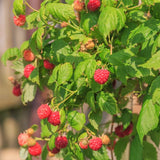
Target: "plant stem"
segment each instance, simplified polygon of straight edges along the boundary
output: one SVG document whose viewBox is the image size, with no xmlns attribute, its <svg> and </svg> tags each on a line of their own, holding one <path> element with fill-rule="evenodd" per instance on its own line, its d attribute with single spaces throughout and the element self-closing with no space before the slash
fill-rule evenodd
<svg viewBox="0 0 160 160">
<path fill-rule="evenodd" d="M 25 3 L 30 9 L 34 11 L 39 12 L 39 11 L 35 9 L 26 1 L 25 2 Z"/>
<path fill-rule="evenodd" d="M 37 140 L 42 141 L 49 141 L 51 139 L 47 138 L 43 138 L 45 139 L 39 137 L 35 137 L 36 142 Z"/>
<path fill-rule="evenodd" d="M 76 90 L 77 91 L 72 91 L 72 93 L 66 98 L 62 101 L 56 105 L 57 108 L 63 103 L 66 101 L 78 91 Z"/>
</svg>

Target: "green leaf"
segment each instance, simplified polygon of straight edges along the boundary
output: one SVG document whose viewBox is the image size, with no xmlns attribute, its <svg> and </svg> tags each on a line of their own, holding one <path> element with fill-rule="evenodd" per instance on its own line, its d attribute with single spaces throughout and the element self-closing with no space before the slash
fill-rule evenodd
<svg viewBox="0 0 160 160">
<path fill-rule="evenodd" d="M 6 65 L 7 60 L 13 60 L 17 58 L 20 58 L 21 54 L 20 55 L 20 50 L 17 48 L 11 48 L 9 49 L 3 54 L 1 58 L 1 62 L 5 65 Z"/>
<path fill-rule="evenodd" d="M 78 158 L 80 160 L 84 160 L 83 152 L 82 151 L 78 144 L 76 142 L 74 152 Z"/>
<path fill-rule="evenodd" d="M 95 160 L 110 160 L 110 157 L 109 159 L 108 154 L 105 146 L 102 146 L 100 150 L 96 151 L 94 151 L 92 152 L 94 159 Z"/>
<path fill-rule="evenodd" d="M 51 83 L 52 85 L 52 83 L 57 81 L 58 74 L 59 68 L 60 70 L 61 65 L 57 65 L 53 70 L 51 75 L 48 81 L 49 86 Z"/>
<path fill-rule="evenodd" d="M 144 102 L 142 106 L 142 107 L 139 117 L 137 124 L 137 131 L 140 138 L 141 143 L 143 140 L 144 135 L 145 135 L 150 131 L 156 128 L 158 124 L 159 120 L 159 115 L 160 107 L 157 105 L 155 104 L 154 106 L 152 99 L 148 96 L 146 100 Z"/>
<path fill-rule="evenodd" d="M 34 124 L 29 128 L 31 128 L 35 131 L 37 131 L 38 127 L 38 125 Z"/>
<path fill-rule="evenodd" d="M 151 57 L 146 63 L 140 65 L 138 65 L 143 67 L 146 68 L 152 68 L 156 70 L 160 68 L 160 51 L 159 51 Z"/>
<path fill-rule="evenodd" d="M 20 14 L 24 15 L 25 13 L 25 7 L 23 3 L 23 0 L 14 0 L 13 5 L 13 9 L 14 15 L 15 13 L 18 17 Z"/>
<path fill-rule="evenodd" d="M 143 2 L 147 5 L 154 5 L 155 1 L 156 0 L 142 0 L 142 2 Z"/>
<path fill-rule="evenodd" d="M 27 25 L 27 29 L 29 29 L 27 30 L 32 29 L 38 26 L 38 19 L 37 21 L 39 12 L 34 12 L 36 11 L 33 12 L 28 15 L 27 15 L 26 19 Z"/>
<path fill-rule="evenodd" d="M 157 131 L 156 129 L 154 130 L 150 133 L 150 136 L 152 140 L 156 145 L 158 147 L 159 147 L 160 141 L 160 131 Z"/>
<path fill-rule="evenodd" d="M 97 24 L 98 18 L 98 14 L 95 12 L 90 13 L 92 12 L 85 13 L 87 12 L 82 12 L 81 17 L 80 26 L 85 30 L 87 34 L 89 34 L 91 30 L 89 29 L 92 27 Z"/>
<path fill-rule="evenodd" d="M 93 127 L 97 130 L 99 129 L 99 125 L 101 121 L 102 117 L 102 112 L 100 111 L 95 111 L 97 112 L 91 111 L 88 116 L 89 120 L 89 121 Z"/>
<path fill-rule="evenodd" d="M 84 72 L 88 64 L 88 60 L 86 60 L 81 62 L 77 65 L 77 66 L 74 73 L 74 80 L 76 81 Z"/>
<path fill-rule="evenodd" d="M 60 118 L 61 126 L 65 121 L 66 119 L 66 115 L 64 109 L 61 109 L 60 112 Z"/>
<path fill-rule="evenodd" d="M 157 153 L 156 149 L 152 144 L 145 141 L 144 142 L 144 146 L 143 155 L 143 159 L 146 160 L 154 160 L 152 159 L 157 160 Z"/>
<path fill-rule="evenodd" d="M 127 60 L 133 56 L 134 56 L 134 53 L 130 50 L 132 49 L 128 48 L 126 49 L 120 50 L 116 52 L 110 56 L 108 61 L 114 65 L 119 65 L 117 66 L 122 65 L 125 63 L 126 63 Z"/>
<path fill-rule="evenodd" d="M 31 73 L 28 79 L 34 83 L 38 84 L 39 85 L 40 85 L 39 74 L 39 69 L 37 68 L 35 68 Z"/>
<path fill-rule="evenodd" d="M 22 73 L 20 74 L 24 74 L 24 68 L 26 64 L 22 61 L 14 61 L 12 66 L 10 67 L 13 69 L 17 72 Z"/>
<path fill-rule="evenodd" d="M 54 18 L 64 21 L 67 21 L 71 19 L 75 19 L 75 14 L 72 6 L 68 4 L 58 3 L 48 3 L 50 4 L 46 5 L 47 9 L 51 14 Z"/>
<path fill-rule="evenodd" d="M 21 160 L 25 160 L 28 156 L 28 149 L 26 148 L 21 147 L 20 150 L 19 154 L 21 159 Z"/>
<path fill-rule="evenodd" d="M 133 30 L 131 32 L 129 36 L 129 42 L 133 44 L 136 43 L 142 43 L 150 39 L 155 35 L 156 35 L 160 28 L 160 24 L 159 26 L 160 21 L 156 19 L 152 18 L 148 20 L 137 27 Z"/>
<path fill-rule="evenodd" d="M 38 49 L 42 49 L 43 43 L 43 39 L 42 38 L 44 34 L 44 28 L 42 27 L 40 28 L 38 28 L 36 36 L 36 40 Z"/>
<path fill-rule="evenodd" d="M 98 103 L 99 106 L 102 111 L 106 111 L 108 113 L 113 115 L 118 113 L 118 109 L 116 100 L 113 95 L 109 93 L 105 93 L 101 91 L 98 95 L 97 97 Z"/>
<path fill-rule="evenodd" d="M 78 131 L 80 131 L 83 127 L 86 121 L 85 116 L 85 114 L 77 112 L 78 111 L 71 111 L 70 113 L 69 111 L 68 118 L 67 116 L 68 121 L 72 128 L 73 128 Z"/>
<path fill-rule="evenodd" d="M 62 64 L 60 67 L 58 74 L 58 82 L 59 84 L 63 84 L 65 82 L 70 80 L 72 76 L 73 72 L 73 68 L 71 64 L 69 63 L 64 63 L 66 64 Z"/>
<path fill-rule="evenodd" d="M 88 78 L 93 78 L 94 73 L 96 69 L 96 60 L 94 59 L 90 59 L 86 68 L 85 72 Z"/>
<path fill-rule="evenodd" d="M 130 138 L 127 137 L 119 139 L 119 141 L 117 141 L 114 149 L 115 157 L 116 155 L 117 160 L 121 160 L 123 154 L 126 149 L 128 142 L 129 144 L 129 139 Z"/>
<path fill-rule="evenodd" d="M 37 90 L 37 85 L 32 83 L 33 82 L 26 82 L 28 81 L 24 82 L 23 87 L 22 85 L 23 90 L 22 95 L 22 102 L 25 104 L 34 100 Z"/>
<path fill-rule="evenodd" d="M 50 137 L 51 133 L 52 134 L 49 129 L 48 126 L 48 124 L 47 119 L 43 119 L 40 121 L 41 127 L 41 136 L 42 138 L 49 137 Z"/>
<path fill-rule="evenodd" d="M 130 151 L 129 160 L 143 160 L 142 155 L 143 157 L 143 147 L 141 143 L 140 142 L 139 137 L 137 134 L 134 139 L 132 141 L 130 147 Z"/>
<path fill-rule="evenodd" d="M 156 103 L 160 104 L 160 82 L 159 84 L 160 80 L 160 76 L 157 77 L 157 78 L 153 80 L 151 85 L 149 89 L 149 93 L 152 97 L 153 103 Z"/>
<path fill-rule="evenodd" d="M 57 62 L 64 63 L 64 60 L 67 55 L 71 53 L 71 51 L 70 47 L 64 40 L 60 39 L 57 39 L 59 40 L 54 40 L 56 41 L 52 42 L 50 52 L 48 52 L 48 55 L 51 60 L 53 59 L 53 62 Z"/>
<path fill-rule="evenodd" d="M 47 145 L 46 143 L 43 147 L 41 156 L 42 158 L 42 160 L 46 160 L 48 154 Z"/>
<path fill-rule="evenodd" d="M 54 148 L 55 148 L 55 137 L 56 139 L 55 135 L 52 135 L 48 143 L 50 151 L 51 150 Z"/>
<path fill-rule="evenodd" d="M 78 138 L 78 141 L 80 141 L 85 138 L 87 138 L 88 135 L 87 132 L 82 133 Z"/>
<path fill-rule="evenodd" d="M 20 49 L 20 50 L 23 56 L 23 51 L 29 47 L 29 41 L 24 41 L 21 46 Z"/>
<path fill-rule="evenodd" d="M 107 6 L 107 7 L 104 8 L 100 14 L 98 22 L 98 25 L 100 33 L 102 34 L 105 39 L 111 32 L 112 31 L 116 30 L 119 31 L 124 27 L 126 19 L 126 17 L 124 13 L 123 9 L 115 8 Z"/>
<path fill-rule="evenodd" d="M 93 91 L 89 91 L 87 94 L 87 102 L 91 108 L 95 111 L 95 99 L 94 92 Z"/>
<path fill-rule="evenodd" d="M 144 18 L 144 14 L 146 14 L 142 11 L 140 10 L 131 10 L 133 11 L 129 12 L 129 17 L 134 21 L 144 22 L 147 20 Z"/>
</svg>

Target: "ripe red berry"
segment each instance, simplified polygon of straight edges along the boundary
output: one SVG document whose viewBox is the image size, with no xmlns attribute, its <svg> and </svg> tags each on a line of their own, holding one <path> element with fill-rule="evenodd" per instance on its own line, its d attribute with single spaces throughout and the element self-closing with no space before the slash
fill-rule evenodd
<svg viewBox="0 0 160 160">
<path fill-rule="evenodd" d="M 25 15 L 18 15 L 20 16 L 15 16 L 13 17 L 14 21 L 14 24 L 17 26 L 23 26 L 25 24 L 26 20 L 26 19 Z"/>
<path fill-rule="evenodd" d="M 93 150 L 97 151 L 98 150 L 102 147 L 102 142 L 101 138 L 97 137 L 90 139 L 89 142 L 89 147 Z"/>
<path fill-rule="evenodd" d="M 60 149 L 56 148 L 56 147 L 51 150 L 47 144 L 47 150 L 54 154 L 56 154 L 60 152 Z"/>
<path fill-rule="evenodd" d="M 88 4 L 87 5 L 88 10 L 91 11 L 96 11 L 101 5 L 100 0 L 89 0 Z"/>
<path fill-rule="evenodd" d="M 15 85 L 12 90 L 12 93 L 16 96 L 20 96 L 22 94 L 21 90 L 20 85 Z"/>
<path fill-rule="evenodd" d="M 60 115 L 58 111 L 54 111 L 56 112 L 51 112 L 51 113 L 48 117 L 48 122 L 55 126 L 59 125 L 60 123 Z"/>
<path fill-rule="evenodd" d="M 88 147 L 88 141 L 84 139 L 80 141 L 79 144 L 80 148 L 85 149 L 89 148 Z"/>
<path fill-rule="evenodd" d="M 30 62 L 34 60 L 35 58 L 35 57 L 31 50 L 29 49 L 28 49 L 23 52 L 23 56 L 25 60 Z"/>
<path fill-rule="evenodd" d="M 61 149 L 61 148 L 65 148 L 68 144 L 68 141 L 66 137 L 64 136 L 58 136 L 57 138 L 56 136 L 55 143 L 56 148 Z"/>
<path fill-rule="evenodd" d="M 31 73 L 35 68 L 33 65 L 29 64 L 25 66 L 24 71 L 24 75 L 27 79 L 29 77 Z"/>
<path fill-rule="evenodd" d="M 20 146 L 28 145 L 27 144 L 29 138 L 29 135 L 26 133 L 20 133 L 18 137 L 18 142 Z"/>
<path fill-rule="evenodd" d="M 47 104 L 42 104 L 37 110 L 38 117 L 41 119 L 43 119 L 49 117 L 49 116 L 51 113 L 52 112 L 50 108 Z"/>
<path fill-rule="evenodd" d="M 123 126 L 124 125 L 120 125 L 115 128 L 115 134 L 120 137 L 124 137 L 131 134 L 133 130 L 133 125 L 131 122 L 130 124 L 124 131 Z"/>
<path fill-rule="evenodd" d="M 56 66 L 55 65 L 51 63 L 47 60 L 45 60 L 43 61 L 44 67 L 44 68 L 48 69 L 52 69 Z"/>
<path fill-rule="evenodd" d="M 37 156 L 41 154 L 42 150 L 40 145 L 37 141 L 36 144 L 33 146 L 28 147 L 28 152 L 31 154 L 29 155 L 36 156 Z"/>
<path fill-rule="evenodd" d="M 74 9 L 79 12 L 83 10 L 85 3 L 83 1 L 79 0 L 75 0 L 74 3 Z"/>
<path fill-rule="evenodd" d="M 104 69 L 97 69 L 94 74 L 94 79 L 97 83 L 102 84 L 103 84 L 108 81 L 108 80 L 110 73 L 108 70 Z"/>
</svg>

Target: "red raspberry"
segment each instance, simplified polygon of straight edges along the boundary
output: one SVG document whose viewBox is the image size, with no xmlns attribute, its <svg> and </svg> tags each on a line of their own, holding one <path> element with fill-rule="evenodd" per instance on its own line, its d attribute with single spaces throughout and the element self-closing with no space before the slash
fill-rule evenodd
<svg viewBox="0 0 160 160">
<path fill-rule="evenodd" d="M 101 5 L 100 0 L 89 0 L 87 7 L 89 11 L 96 11 Z"/>
<path fill-rule="evenodd" d="M 20 16 L 15 16 L 13 17 L 15 25 L 18 26 L 23 26 L 25 24 L 26 20 L 26 19 L 25 15 L 18 15 Z"/>
<path fill-rule="evenodd" d="M 79 143 L 80 148 L 85 149 L 89 148 L 88 147 L 88 141 L 84 139 L 85 140 L 81 140 Z"/>
<path fill-rule="evenodd" d="M 29 49 L 28 49 L 23 52 L 23 56 L 26 61 L 30 61 L 30 62 L 34 60 L 35 58 L 35 57 L 31 50 Z"/>
<path fill-rule="evenodd" d="M 28 145 L 27 144 L 29 138 L 29 135 L 26 133 L 20 133 L 18 137 L 18 142 L 20 146 Z"/>
<path fill-rule="evenodd" d="M 41 154 L 42 150 L 40 145 L 37 141 L 36 144 L 33 146 L 28 147 L 28 152 L 33 156 L 37 156 Z"/>
<path fill-rule="evenodd" d="M 103 84 L 108 81 L 109 76 L 110 72 L 108 70 L 104 69 L 97 69 L 94 74 L 94 79 L 97 83 L 102 84 Z"/>
<path fill-rule="evenodd" d="M 15 85 L 13 88 L 12 93 L 16 96 L 20 96 L 22 94 L 21 90 L 20 85 Z"/>
<path fill-rule="evenodd" d="M 51 113 L 52 112 L 50 108 L 47 104 L 42 104 L 37 110 L 38 117 L 41 119 L 43 119 L 49 117 L 49 116 Z"/>
<path fill-rule="evenodd" d="M 52 69 L 56 66 L 55 65 L 51 63 L 47 60 L 45 60 L 43 61 L 44 67 L 44 68 L 48 69 Z"/>
<path fill-rule="evenodd" d="M 79 12 L 83 10 L 85 3 L 80 0 L 75 0 L 74 3 L 74 9 Z"/>
<path fill-rule="evenodd" d="M 56 147 L 51 150 L 47 144 L 47 150 L 54 154 L 56 154 L 60 152 L 60 149 L 56 148 Z"/>
<path fill-rule="evenodd" d="M 54 111 L 56 112 L 52 112 L 48 117 L 48 122 L 55 126 L 59 125 L 60 123 L 60 115 L 58 111 Z"/>
<path fill-rule="evenodd" d="M 120 125 L 115 128 L 115 134 L 120 137 L 124 137 L 131 134 L 133 130 L 133 125 L 131 122 L 130 124 L 124 131 L 123 129 L 123 125 Z"/>
<path fill-rule="evenodd" d="M 98 150 L 102 147 L 102 142 L 101 138 L 97 137 L 90 139 L 89 142 L 89 147 L 93 150 L 97 151 Z"/>
<path fill-rule="evenodd" d="M 29 64 L 25 66 L 24 71 L 24 75 L 27 79 L 29 77 L 31 73 L 35 68 L 33 65 Z"/>
<path fill-rule="evenodd" d="M 58 136 L 57 138 L 56 136 L 55 143 L 56 148 L 61 149 L 61 148 L 65 148 L 68 144 L 68 141 L 66 137 L 64 136 Z"/>
</svg>

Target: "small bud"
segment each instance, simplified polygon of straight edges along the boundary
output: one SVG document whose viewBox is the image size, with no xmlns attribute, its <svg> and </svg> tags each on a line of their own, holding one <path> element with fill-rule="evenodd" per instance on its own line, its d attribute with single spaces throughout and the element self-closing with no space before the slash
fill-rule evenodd
<svg viewBox="0 0 160 160">
<path fill-rule="evenodd" d="M 110 138 L 106 135 L 103 134 L 101 137 L 102 141 L 102 144 L 107 145 L 110 143 Z"/>
<path fill-rule="evenodd" d="M 30 129 L 27 129 L 26 133 L 30 136 L 32 136 L 34 133 L 35 132 L 33 128 L 28 128 Z"/>
<path fill-rule="evenodd" d="M 36 144 L 36 140 L 30 137 L 29 139 L 28 137 L 27 144 L 29 147 L 36 145 L 34 144 Z"/>
</svg>

